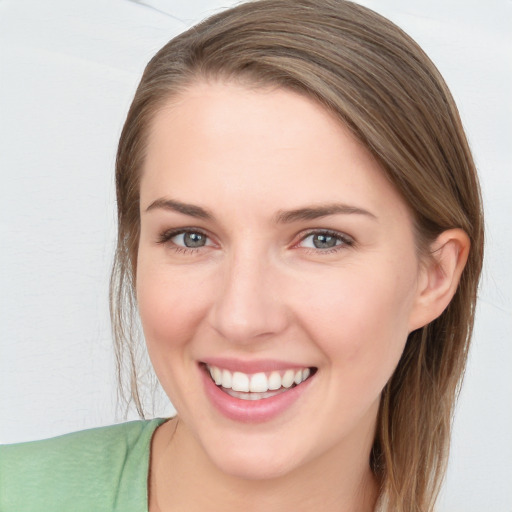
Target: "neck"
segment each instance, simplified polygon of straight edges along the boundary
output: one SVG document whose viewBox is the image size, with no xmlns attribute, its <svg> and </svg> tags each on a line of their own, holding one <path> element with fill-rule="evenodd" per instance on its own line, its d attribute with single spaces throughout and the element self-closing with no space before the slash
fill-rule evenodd
<svg viewBox="0 0 512 512">
<path fill-rule="evenodd" d="M 317 510 L 321 507 L 323 512 L 373 512 L 378 493 L 378 486 L 368 464 L 373 435 L 367 436 L 364 449 L 351 443 L 347 449 L 336 448 L 326 457 L 318 458 L 283 476 L 271 479 L 249 480 L 226 474 L 215 467 L 183 423 L 174 419 L 158 428 L 153 438 L 149 486 L 149 512 L 196 512 L 207 510 L 221 510 L 225 512 L 244 510 L 250 512 L 264 510 L 275 512 Z"/>
</svg>

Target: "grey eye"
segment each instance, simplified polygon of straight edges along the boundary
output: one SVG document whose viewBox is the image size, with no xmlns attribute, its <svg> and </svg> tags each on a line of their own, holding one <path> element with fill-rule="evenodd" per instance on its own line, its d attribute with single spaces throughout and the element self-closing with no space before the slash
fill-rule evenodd
<svg viewBox="0 0 512 512">
<path fill-rule="evenodd" d="M 200 233 L 195 233 L 191 232 L 193 233 L 185 233 L 184 236 L 184 242 L 185 246 L 190 247 L 201 247 L 205 245 L 206 243 L 206 236 Z"/>
<path fill-rule="evenodd" d="M 207 236 L 199 232 L 185 232 L 174 236 L 172 241 L 177 245 L 189 248 L 198 248 L 207 245 Z"/>
<path fill-rule="evenodd" d="M 320 234 L 313 236 L 313 244 L 314 244 L 316 248 L 331 248 L 339 244 L 339 239 L 331 235 Z"/>
<path fill-rule="evenodd" d="M 313 234 L 307 237 L 305 240 L 310 239 L 310 243 L 305 245 L 311 246 L 318 249 L 327 249 L 332 248 L 338 245 L 340 245 L 341 241 L 339 237 L 324 233 L 316 233 L 318 234 Z"/>
</svg>

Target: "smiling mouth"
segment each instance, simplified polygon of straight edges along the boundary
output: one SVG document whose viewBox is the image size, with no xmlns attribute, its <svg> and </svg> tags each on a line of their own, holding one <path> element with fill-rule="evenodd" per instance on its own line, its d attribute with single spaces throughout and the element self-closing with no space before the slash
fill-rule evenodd
<svg viewBox="0 0 512 512">
<path fill-rule="evenodd" d="M 258 400 L 270 398 L 298 386 L 313 376 L 316 372 L 318 368 L 312 367 L 308 367 L 268 372 L 261 372 L 250 374 L 238 371 L 232 372 L 226 369 L 202 363 L 203 368 L 220 390 L 233 397 L 245 400 Z"/>
</svg>

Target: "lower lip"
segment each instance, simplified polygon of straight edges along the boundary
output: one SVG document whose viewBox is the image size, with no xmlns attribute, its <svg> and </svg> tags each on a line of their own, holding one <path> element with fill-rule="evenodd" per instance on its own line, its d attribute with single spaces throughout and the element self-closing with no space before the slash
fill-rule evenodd
<svg viewBox="0 0 512 512">
<path fill-rule="evenodd" d="M 286 391 L 271 397 L 258 400 L 245 400 L 230 396 L 219 388 L 213 381 L 204 369 L 200 368 L 207 396 L 215 407 L 226 417 L 237 422 L 248 423 L 259 423 L 271 420 L 281 414 L 293 405 L 307 389 L 313 377 L 309 378 L 300 384 Z"/>
</svg>

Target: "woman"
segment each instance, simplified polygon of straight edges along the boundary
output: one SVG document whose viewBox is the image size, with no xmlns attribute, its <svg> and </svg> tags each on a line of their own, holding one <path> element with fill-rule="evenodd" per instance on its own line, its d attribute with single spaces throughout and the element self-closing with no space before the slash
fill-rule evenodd
<svg viewBox="0 0 512 512">
<path fill-rule="evenodd" d="M 31 493 L 15 494 L 21 480 L 35 486 L 41 510 L 69 504 L 73 509 L 184 510 L 244 508 L 354 510 L 432 510 L 444 466 L 454 399 L 466 360 L 482 258 L 483 228 L 477 177 L 455 105 L 438 71 L 413 41 L 392 24 L 371 11 L 347 2 L 265 0 L 244 4 L 216 16 L 172 40 L 149 62 L 128 115 L 119 145 L 116 174 L 119 234 L 112 284 L 113 317 L 120 362 L 131 349 L 134 308 L 138 309 L 154 370 L 178 413 L 177 418 L 107 428 L 37 443 L 3 448 L 1 472 L 4 500 L 13 509 L 34 508 Z M 131 394 L 137 402 L 135 378 Z"/>
</svg>

